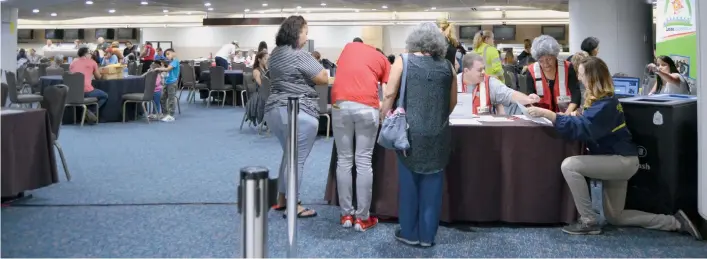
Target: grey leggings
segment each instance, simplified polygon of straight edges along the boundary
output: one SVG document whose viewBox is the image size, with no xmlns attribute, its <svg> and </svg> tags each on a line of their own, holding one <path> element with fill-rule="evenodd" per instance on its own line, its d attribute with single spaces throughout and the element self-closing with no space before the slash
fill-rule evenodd
<svg viewBox="0 0 707 259">
<path fill-rule="evenodd" d="M 638 156 L 627 157 L 615 155 L 583 155 L 568 157 L 562 162 L 561 169 L 564 177 L 568 184 L 580 216 L 591 222 L 597 219 L 597 213 L 591 208 L 591 199 L 588 186 L 585 177 L 599 180 L 603 180 L 603 199 L 605 217 L 610 224 L 618 226 L 631 226 L 670 231 L 679 230 L 679 223 L 673 215 L 660 215 L 634 210 L 624 210 L 628 180 L 637 172 L 639 165 Z"/>
<path fill-rule="evenodd" d="M 288 182 L 286 170 L 287 164 L 286 156 L 287 142 L 287 137 L 289 133 L 287 107 L 278 107 L 267 112 L 264 117 L 268 127 L 272 133 L 279 141 L 283 150 L 283 154 L 279 170 L 278 181 L 278 193 L 287 194 L 287 182 Z M 316 138 L 318 127 L 318 119 L 306 113 L 300 111 L 297 118 L 298 120 L 297 151 L 298 157 L 297 180 L 298 191 L 300 191 L 303 176 L 305 162 L 312 148 Z M 275 178 L 272 172 L 269 178 Z"/>
</svg>

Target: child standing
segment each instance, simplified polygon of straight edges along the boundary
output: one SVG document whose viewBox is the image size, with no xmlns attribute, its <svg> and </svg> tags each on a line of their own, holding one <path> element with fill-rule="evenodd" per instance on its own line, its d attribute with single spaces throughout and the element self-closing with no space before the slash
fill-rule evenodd
<svg viewBox="0 0 707 259">
<path fill-rule="evenodd" d="M 161 100 L 163 101 L 162 106 L 165 110 L 164 112 L 164 116 L 161 120 L 165 122 L 171 122 L 175 120 L 174 115 L 176 103 L 174 103 L 179 101 L 176 96 L 177 87 L 180 70 L 180 63 L 177 57 L 177 53 L 172 49 L 167 49 L 165 52 L 166 57 L 169 61 L 169 64 L 165 67 L 156 69 L 162 72 L 167 72 L 167 75 L 164 79 L 163 96 L 162 94 Z"/>
<path fill-rule="evenodd" d="M 148 115 L 148 119 L 153 120 L 158 120 L 162 119 L 161 99 L 162 95 L 162 91 L 164 84 L 164 78 L 166 73 L 157 71 L 159 72 L 156 79 L 156 87 L 153 96 L 154 109 L 153 109 L 151 114 Z M 148 72 L 155 71 L 159 68 L 165 67 L 164 63 L 160 62 L 153 62 Z"/>
</svg>

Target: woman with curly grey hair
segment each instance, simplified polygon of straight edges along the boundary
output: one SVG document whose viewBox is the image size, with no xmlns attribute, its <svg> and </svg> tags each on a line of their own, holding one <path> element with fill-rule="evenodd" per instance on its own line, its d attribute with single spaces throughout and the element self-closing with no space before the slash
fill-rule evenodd
<svg viewBox="0 0 707 259">
<path fill-rule="evenodd" d="M 405 80 L 403 96 L 405 109 L 408 126 L 408 139 L 411 147 L 403 153 L 398 152 L 399 194 L 399 214 L 400 230 L 395 232 L 395 238 L 406 244 L 427 247 L 433 246 L 438 226 L 442 203 L 443 171 L 449 159 L 451 148 L 451 132 L 448 124 L 449 116 L 457 102 L 456 79 L 454 65 L 444 58 L 448 45 L 445 37 L 436 25 L 428 22 L 417 25 L 406 39 L 407 52 L 396 58 L 392 66 L 381 110 L 381 118 L 390 113 L 400 88 L 403 75 Z"/>
<path fill-rule="evenodd" d="M 541 97 L 541 101 L 537 105 L 540 107 L 551 110 L 556 112 L 569 114 L 576 110 L 579 106 L 581 101 L 581 94 L 578 83 L 575 69 L 569 61 L 557 59 L 561 48 L 558 42 L 552 37 L 546 35 L 542 35 L 534 39 L 531 49 L 532 57 L 538 61 L 528 66 L 527 86 L 531 86 L 528 93 L 536 94 Z"/>
</svg>

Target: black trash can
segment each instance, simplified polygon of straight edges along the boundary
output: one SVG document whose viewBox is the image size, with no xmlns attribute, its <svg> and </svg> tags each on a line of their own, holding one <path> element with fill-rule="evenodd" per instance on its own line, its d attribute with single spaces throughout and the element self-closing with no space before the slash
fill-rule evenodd
<svg viewBox="0 0 707 259">
<path fill-rule="evenodd" d="M 695 96 L 677 95 L 655 95 L 620 99 L 626 119 L 627 126 L 633 137 L 634 142 L 638 145 L 640 165 L 639 171 L 629 180 L 626 204 L 626 209 L 634 209 L 652 213 L 673 215 L 679 209 L 694 213 L 697 211 L 697 100 Z"/>
</svg>

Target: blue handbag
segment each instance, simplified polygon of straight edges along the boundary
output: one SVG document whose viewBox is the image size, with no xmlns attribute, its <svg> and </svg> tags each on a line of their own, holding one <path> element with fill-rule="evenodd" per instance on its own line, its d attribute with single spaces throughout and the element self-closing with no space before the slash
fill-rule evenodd
<svg viewBox="0 0 707 259">
<path fill-rule="evenodd" d="M 406 81 L 408 62 L 408 54 L 401 54 L 403 65 L 403 71 L 401 77 L 400 89 L 396 107 L 394 111 L 389 111 L 383 122 L 378 139 L 378 144 L 388 149 L 404 151 L 410 148 L 410 145 L 407 134 L 408 126 L 406 118 L 405 104 L 406 86 Z"/>
</svg>

